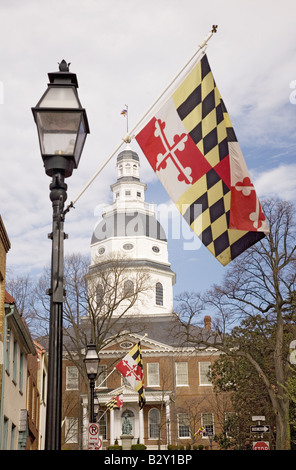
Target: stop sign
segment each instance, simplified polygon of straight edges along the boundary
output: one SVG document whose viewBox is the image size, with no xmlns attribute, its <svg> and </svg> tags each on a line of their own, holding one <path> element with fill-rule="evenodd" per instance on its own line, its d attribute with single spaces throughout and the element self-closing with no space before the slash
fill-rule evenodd
<svg viewBox="0 0 296 470">
<path fill-rule="evenodd" d="M 253 450 L 269 450 L 269 442 L 265 441 L 258 441 L 253 443 Z"/>
</svg>

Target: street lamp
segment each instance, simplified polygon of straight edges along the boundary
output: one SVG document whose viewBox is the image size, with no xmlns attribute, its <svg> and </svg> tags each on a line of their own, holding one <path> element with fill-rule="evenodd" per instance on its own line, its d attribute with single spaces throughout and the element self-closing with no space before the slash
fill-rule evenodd
<svg viewBox="0 0 296 470">
<path fill-rule="evenodd" d="M 92 342 L 87 345 L 87 353 L 84 359 L 85 367 L 86 365 L 86 370 L 90 384 L 90 408 L 89 417 L 90 423 L 95 423 L 95 417 L 94 406 L 95 398 L 94 393 L 95 383 L 98 373 L 98 369 L 100 360 L 96 350 L 96 345 Z"/>
<path fill-rule="evenodd" d="M 59 65 L 59 72 L 48 73 L 49 81 L 48 87 L 36 106 L 32 110 L 38 133 L 40 148 L 46 174 L 53 178 L 50 187 L 50 198 L 53 210 L 52 231 L 49 237 L 52 241 L 51 274 L 51 286 L 47 292 L 50 296 L 50 321 L 49 344 L 48 383 L 46 415 L 46 427 L 45 450 L 60 450 L 61 446 L 62 390 L 62 324 L 64 289 L 64 250 L 63 246 L 65 237 L 64 230 L 64 204 L 67 198 L 67 185 L 64 180 L 72 175 L 73 169 L 78 167 L 79 162 L 89 128 L 86 113 L 82 107 L 77 94 L 78 84 L 76 74 L 70 72 L 68 64 L 63 60 Z"/>
</svg>

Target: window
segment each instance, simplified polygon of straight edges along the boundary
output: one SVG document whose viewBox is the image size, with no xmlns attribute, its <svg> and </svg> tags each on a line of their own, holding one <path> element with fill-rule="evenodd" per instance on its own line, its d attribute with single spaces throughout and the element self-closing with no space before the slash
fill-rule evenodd
<svg viewBox="0 0 296 470">
<path fill-rule="evenodd" d="M 20 361 L 19 378 L 19 390 L 22 394 L 23 390 L 23 375 L 24 361 L 24 357 L 22 351 L 20 354 Z"/>
<path fill-rule="evenodd" d="M 78 371 L 77 367 L 73 366 L 70 366 L 66 367 L 66 390 L 77 390 L 78 388 Z"/>
<path fill-rule="evenodd" d="M 104 295 L 104 290 L 102 286 L 102 285 L 98 284 L 96 290 L 96 299 L 97 307 L 102 307 Z"/>
<path fill-rule="evenodd" d="M 159 363 L 148 363 L 147 366 L 147 382 L 149 386 L 159 386 Z"/>
<path fill-rule="evenodd" d="M 151 439 L 157 439 L 159 438 L 160 424 L 160 413 L 158 409 L 154 408 L 149 411 L 148 416 L 149 437 Z"/>
<path fill-rule="evenodd" d="M 188 366 L 187 362 L 177 362 L 175 363 L 176 377 L 176 384 L 177 386 L 181 386 L 188 385 Z"/>
<path fill-rule="evenodd" d="M 178 430 L 179 438 L 186 438 L 190 437 L 190 423 L 189 414 L 187 413 L 179 413 L 178 416 Z"/>
<path fill-rule="evenodd" d="M 124 282 L 124 296 L 129 297 L 133 295 L 134 293 L 134 283 L 130 280 L 128 280 Z"/>
<path fill-rule="evenodd" d="M 156 285 L 156 305 L 164 306 L 163 305 L 163 287 L 161 283 L 159 282 L 157 282 Z"/>
<path fill-rule="evenodd" d="M 99 422 L 99 428 L 100 434 L 103 438 L 103 440 L 106 440 L 107 438 L 107 414 L 105 414 L 99 419 L 98 424 Z"/>
<path fill-rule="evenodd" d="M 15 446 L 16 429 L 16 427 L 12 422 L 11 431 L 11 437 L 10 446 L 10 450 L 14 450 Z"/>
<path fill-rule="evenodd" d="M 211 385 L 211 383 L 210 379 L 208 375 L 210 371 L 210 366 L 211 364 L 212 363 L 204 361 L 206 362 L 199 362 L 199 385 L 205 386 L 206 385 Z"/>
<path fill-rule="evenodd" d="M 13 347 L 13 380 L 16 384 L 17 378 L 17 354 L 18 350 L 17 345 L 18 347 L 16 340 L 14 340 Z"/>
<path fill-rule="evenodd" d="M 77 443 L 78 441 L 78 418 L 74 417 L 67 417 L 65 421 L 65 442 L 68 443 Z"/>
<path fill-rule="evenodd" d="M 136 195 L 137 193 L 137 197 L 141 197 L 141 192 L 137 192 Z"/>
<path fill-rule="evenodd" d="M 107 375 L 107 367 L 104 363 L 104 365 L 99 365 L 98 370 L 98 374 L 96 382 L 96 387 L 100 388 L 102 387 L 106 388 L 107 386 L 107 379 L 106 381 Z"/>
<path fill-rule="evenodd" d="M 214 435 L 214 418 L 213 413 L 202 413 L 201 415 L 201 419 L 202 425 L 205 429 L 205 434 L 204 432 L 203 437 L 212 436 Z"/>
<path fill-rule="evenodd" d="M 3 450 L 7 450 L 8 433 L 8 429 L 9 421 L 7 417 L 5 415 L 4 418 L 3 434 L 2 447 Z"/>
<path fill-rule="evenodd" d="M 123 245 L 123 249 L 126 250 L 132 250 L 134 247 L 134 245 L 130 243 L 127 243 Z"/>
<path fill-rule="evenodd" d="M 10 372 L 10 348 L 11 340 L 10 342 L 11 336 L 11 331 L 9 330 L 7 331 L 6 346 L 6 350 L 5 355 L 6 353 L 5 362 L 6 370 L 9 374 Z"/>
</svg>

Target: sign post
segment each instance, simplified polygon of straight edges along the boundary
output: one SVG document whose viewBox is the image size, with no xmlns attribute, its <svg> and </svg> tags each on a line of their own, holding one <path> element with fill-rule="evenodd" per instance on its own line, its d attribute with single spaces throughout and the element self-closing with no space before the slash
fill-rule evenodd
<svg viewBox="0 0 296 470">
<path fill-rule="evenodd" d="M 102 436 L 99 436 L 99 427 L 97 423 L 89 423 L 88 428 L 88 449 L 91 450 L 102 450 Z"/>
<path fill-rule="evenodd" d="M 255 433 L 269 433 L 270 431 L 270 426 L 268 425 L 252 425 L 254 426 L 250 426 L 250 432 Z"/>
</svg>

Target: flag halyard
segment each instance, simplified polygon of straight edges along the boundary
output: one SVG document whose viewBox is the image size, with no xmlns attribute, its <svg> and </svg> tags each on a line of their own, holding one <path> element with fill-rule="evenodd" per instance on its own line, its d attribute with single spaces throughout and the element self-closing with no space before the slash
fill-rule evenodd
<svg viewBox="0 0 296 470">
<path fill-rule="evenodd" d="M 262 238 L 268 233 L 268 227 L 241 151 L 226 108 L 217 87 L 206 54 L 191 70 L 149 122 L 137 133 L 136 139 L 146 157 L 173 201 L 192 229 L 218 261 L 225 265 Z"/>
</svg>

